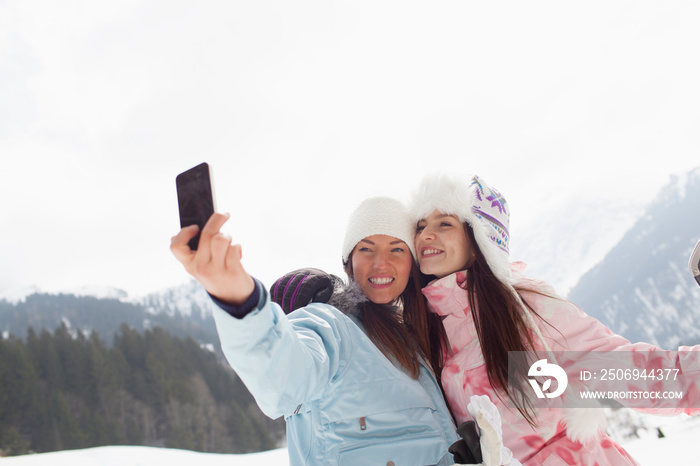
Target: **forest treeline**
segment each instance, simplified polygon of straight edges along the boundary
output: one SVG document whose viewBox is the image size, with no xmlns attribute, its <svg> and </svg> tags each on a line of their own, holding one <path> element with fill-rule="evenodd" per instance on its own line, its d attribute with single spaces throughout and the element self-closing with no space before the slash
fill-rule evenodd
<svg viewBox="0 0 700 466">
<path fill-rule="evenodd" d="M 94 332 L 89 336 L 73 333 L 63 324 L 54 331 L 41 330 L 38 334 L 30 327 L 25 339 L 6 334 L 0 340 L 0 456 L 83 448 L 106 445 L 141 445 L 178 448 L 205 452 L 238 453 L 266 450 L 276 447 L 283 434 L 284 424 L 281 420 L 271 421 L 260 412 L 252 397 L 233 371 L 213 353 L 202 348 L 194 339 L 173 337 L 160 327 L 141 333 L 124 324 L 109 346 Z"/>
</svg>

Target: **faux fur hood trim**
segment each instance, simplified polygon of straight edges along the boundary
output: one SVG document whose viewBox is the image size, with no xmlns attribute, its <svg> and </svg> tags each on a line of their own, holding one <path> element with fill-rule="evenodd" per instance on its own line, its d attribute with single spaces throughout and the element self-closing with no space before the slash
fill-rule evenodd
<svg viewBox="0 0 700 466">
<path fill-rule="evenodd" d="M 341 281 L 336 281 L 334 291 L 327 304 L 331 305 L 346 315 L 354 317 L 361 323 L 361 305 L 370 301 L 363 292 L 360 286 L 357 282 L 350 280 L 349 284 L 346 284 Z M 398 309 L 396 305 L 386 304 L 385 307 L 394 311 Z"/>
<path fill-rule="evenodd" d="M 591 442 L 597 441 L 602 433 L 604 432 L 607 425 L 607 419 L 604 410 L 600 408 L 589 407 L 585 408 L 567 408 L 562 420 L 566 426 L 567 437 L 573 441 L 581 443 L 585 446 Z"/>
<path fill-rule="evenodd" d="M 475 211 L 477 205 L 483 204 L 483 200 L 478 199 L 479 194 L 475 188 L 475 183 L 490 189 L 482 180 L 475 176 L 456 176 L 443 173 L 434 173 L 425 177 L 418 188 L 413 192 L 412 199 L 409 205 L 409 211 L 414 224 L 430 215 L 435 210 L 448 214 L 456 215 L 460 220 L 469 224 L 472 228 L 479 248 L 484 255 L 493 273 L 504 283 L 512 283 L 508 253 L 497 246 L 491 239 L 493 235 L 492 228 L 487 221 L 478 217 Z"/>
<path fill-rule="evenodd" d="M 347 285 L 341 282 L 336 282 L 334 291 L 328 302 L 328 304 L 336 308 L 345 314 L 360 318 L 360 305 L 369 301 L 362 291 L 361 287 L 355 281 L 351 280 Z"/>
</svg>

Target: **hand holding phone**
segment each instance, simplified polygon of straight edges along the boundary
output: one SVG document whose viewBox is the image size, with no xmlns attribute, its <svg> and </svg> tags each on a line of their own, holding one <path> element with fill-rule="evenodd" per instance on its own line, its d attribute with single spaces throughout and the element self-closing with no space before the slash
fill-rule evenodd
<svg viewBox="0 0 700 466">
<path fill-rule="evenodd" d="M 229 214 L 214 213 L 201 231 L 199 249 L 195 251 L 190 249 L 188 243 L 195 234 L 194 228 L 183 227 L 179 233 L 172 237 L 170 248 L 174 256 L 197 281 L 213 296 L 224 302 L 236 305 L 241 305 L 251 296 L 255 287 L 254 281 L 241 264 L 242 252 L 241 246 L 237 244 L 232 244 L 230 237 L 221 233 L 221 228 L 230 217 Z"/>
<path fill-rule="evenodd" d="M 252 277 L 246 272 L 241 263 L 241 246 L 231 244 L 231 238 L 221 233 L 221 228 L 229 218 L 228 214 L 215 213 L 214 199 L 209 164 L 203 163 L 180 174 L 176 178 L 181 230 L 171 240 L 170 250 L 176 258 L 195 279 L 202 284 L 210 294 L 225 302 L 240 305 L 253 293 L 255 286 Z M 185 227 L 196 224 L 200 227 L 197 233 Z"/>
<path fill-rule="evenodd" d="M 199 226 L 199 231 L 195 237 L 190 240 L 189 245 L 191 250 L 197 250 L 202 229 L 215 210 L 210 170 L 208 163 L 202 163 L 176 176 L 176 184 L 179 208 L 180 224 L 181 228 L 195 224 Z"/>
</svg>

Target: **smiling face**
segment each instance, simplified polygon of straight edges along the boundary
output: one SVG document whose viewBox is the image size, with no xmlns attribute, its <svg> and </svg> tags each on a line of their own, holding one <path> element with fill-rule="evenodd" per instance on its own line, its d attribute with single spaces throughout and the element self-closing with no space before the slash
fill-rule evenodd
<svg viewBox="0 0 700 466">
<path fill-rule="evenodd" d="M 351 255 L 351 264 L 353 277 L 369 300 L 378 304 L 387 304 L 393 302 L 406 288 L 410 275 L 413 259 L 408 245 L 403 241 L 387 235 L 372 235 L 361 240 L 354 248 Z"/>
<path fill-rule="evenodd" d="M 472 248 L 468 241 L 464 226 L 458 217 L 454 215 L 447 215 L 436 210 L 416 224 L 415 247 L 419 265 L 422 273 L 435 276 L 441 278 L 458 271 L 467 269 L 473 264 L 475 256 Z"/>
</svg>

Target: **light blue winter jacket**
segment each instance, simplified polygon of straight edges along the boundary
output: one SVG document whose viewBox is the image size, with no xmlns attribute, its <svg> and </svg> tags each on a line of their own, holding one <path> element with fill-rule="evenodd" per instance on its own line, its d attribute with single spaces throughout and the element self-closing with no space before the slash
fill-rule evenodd
<svg viewBox="0 0 700 466">
<path fill-rule="evenodd" d="M 271 418 L 285 416 L 290 465 L 450 465 L 454 459 L 446 450 L 457 438 L 456 430 L 432 371 L 424 363 L 418 380 L 413 379 L 384 356 L 365 334 L 355 319 L 326 304 L 314 303 L 286 316 L 278 305 L 270 300 L 268 292 L 261 285 L 262 293 L 257 308 L 240 320 L 214 305 L 214 315 L 223 351 L 231 365 L 252 393 L 263 412 Z"/>
</svg>

